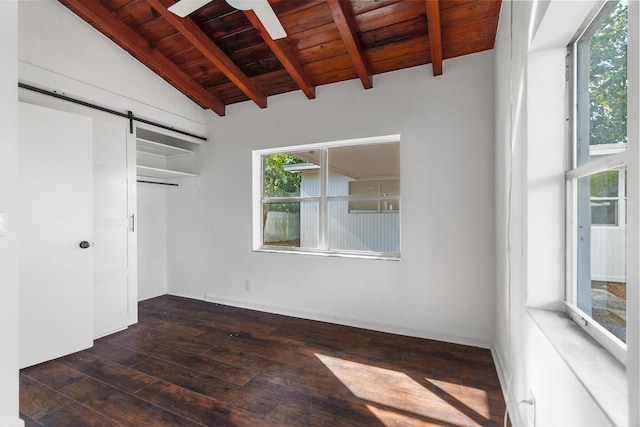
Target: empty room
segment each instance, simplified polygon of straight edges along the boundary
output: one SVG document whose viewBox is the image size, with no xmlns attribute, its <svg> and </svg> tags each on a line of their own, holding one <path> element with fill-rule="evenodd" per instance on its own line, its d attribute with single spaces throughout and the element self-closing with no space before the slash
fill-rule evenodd
<svg viewBox="0 0 640 427">
<path fill-rule="evenodd" d="M 0 303 L 0 426 L 448 426 L 587 427 L 640 425 L 640 6 L 638 0 L 0 0 L 0 283 L 3 293 Z"/>
</svg>

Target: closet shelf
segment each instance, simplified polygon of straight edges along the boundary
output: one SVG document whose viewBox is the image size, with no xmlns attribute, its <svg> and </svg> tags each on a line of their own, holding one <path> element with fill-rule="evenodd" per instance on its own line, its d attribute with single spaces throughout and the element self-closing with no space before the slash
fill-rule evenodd
<svg viewBox="0 0 640 427">
<path fill-rule="evenodd" d="M 141 138 L 137 138 L 137 143 L 136 145 L 137 151 L 160 156 L 168 158 L 172 158 L 177 157 L 188 155 L 193 155 L 193 152 L 190 150 L 177 147 Z"/>
<path fill-rule="evenodd" d="M 199 175 L 190 173 L 172 170 L 143 166 L 137 165 L 137 177 L 157 178 L 162 179 L 183 178 L 196 177 Z"/>
</svg>

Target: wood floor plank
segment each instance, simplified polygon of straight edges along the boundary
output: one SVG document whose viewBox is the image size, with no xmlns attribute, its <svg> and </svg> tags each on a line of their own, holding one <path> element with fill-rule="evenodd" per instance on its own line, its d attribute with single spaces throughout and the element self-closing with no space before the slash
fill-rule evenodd
<svg viewBox="0 0 640 427">
<path fill-rule="evenodd" d="M 38 365 L 23 370 L 22 374 L 27 376 L 48 387 L 54 390 L 58 390 L 84 378 L 86 378 L 86 375 L 78 371 L 68 367 L 55 361 Z"/>
<path fill-rule="evenodd" d="M 94 355 L 83 351 L 59 359 L 60 363 L 116 388 L 129 393 L 133 393 L 156 381 L 156 378 L 146 375 L 134 370 L 127 368 Z"/>
<path fill-rule="evenodd" d="M 139 322 L 140 322 L 148 327 L 166 331 L 175 335 L 189 337 L 195 337 L 202 334 L 206 330 L 197 325 L 197 319 L 192 319 L 192 321 L 188 323 L 180 321 L 185 319 L 165 313 L 155 313 L 151 311 L 143 311 L 139 313 Z"/>
<path fill-rule="evenodd" d="M 236 366 L 244 366 L 262 372 L 275 372 L 292 371 L 297 374 L 301 374 L 306 369 L 312 368 L 320 362 L 316 357 L 300 354 L 290 350 L 274 347 L 264 347 L 253 342 L 233 337 L 224 337 L 220 342 L 211 349 L 203 354 L 202 356 Z"/>
<path fill-rule="evenodd" d="M 161 344 L 147 337 L 135 336 L 121 336 L 120 338 L 111 340 L 110 342 L 128 349 L 142 353 L 154 358 L 176 365 L 182 366 L 201 373 L 213 376 L 237 385 L 243 385 L 257 374 L 257 371 L 247 368 L 230 365 L 223 362 L 212 363 L 211 359 L 198 354 L 180 350 L 172 346 Z"/>
<path fill-rule="evenodd" d="M 127 367 L 140 362 L 148 357 L 147 355 L 116 346 L 106 341 L 97 340 L 92 348 L 85 350 L 85 352 L 92 354 L 101 358 L 118 364 Z"/>
<path fill-rule="evenodd" d="M 72 426 L 95 427 L 114 427 L 124 425 L 82 405 L 76 402 L 73 402 L 63 408 L 49 413 L 40 420 L 42 425 L 53 426 Z"/>
<path fill-rule="evenodd" d="M 148 359 L 134 366 L 135 369 L 181 387 L 222 402 L 227 402 L 256 415 L 265 416 L 272 412 L 279 402 L 275 399 L 270 387 L 259 387 L 250 382 L 246 387 L 238 386 L 209 375 L 204 374 L 179 366 L 174 365 L 155 359 Z"/>
<path fill-rule="evenodd" d="M 110 336 L 105 337 L 101 340 L 117 346 L 121 348 L 126 348 L 125 344 L 137 352 L 135 344 L 137 340 L 142 343 L 151 341 L 173 346 L 182 350 L 198 354 L 208 351 L 213 346 L 210 343 L 201 341 L 196 338 L 190 338 L 166 332 L 166 331 L 154 329 L 139 324 L 126 330 Z"/>
<path fill-rule="evenodd" d="M 327 426 L 338 427 L 381 427 L 385 426 L 376 417 L 372 416 L 362 422 L 357 422 L 340 414 L 334 414 L 325 410 L 310 402 L 296 401 L 298 402 L 287 402 L 279 405 L 269 418 L 274 423 L 281 426 L 302 427 L 323 427 Z"/>
<path fill-rule="evenodd" d="M 199 336 L 198 339 L 212 344 L 212 345 L 218 345 L 223 336 L 225 338 L 229 337 L 248 341 L 257 346 L 262 346 L 256 348 L 271 347 L 281 350 L 287 350 L 295 352 L 304 345 L 303 341 L 270 335 L 269 333 L 263 333 L 252 330 L 249 332 L 242 331 L 238 332 L 232 332 L 224 329 L 222 330 L 216 330 L 207 332 Z M 272 328 L 268 331 L 271 332 Z"/>
<path fill-rule="evenodd" d="M 25 375 L 20 374 L 20 411 L 37 422 L 43 417 L 49 413 L 65 406 L 71 403 L 71 399 L 66 396 L 43 385 Z"/>
<path fill-rule="evenodd" d="M 93 410 L 124 425 L 131 426 L 199 426 L 199 424 L 186 419 L 166 409 L 161 408 L 144 400 L 90 378 L 86 378 L 63 389 L 65 395 Z"/>
<path fill-rule="evenodd" d="M 206 426 L 251 426 L 271 424 L 262 418 L 208 397 L 167 382 L 158 382 L 136 393 L 138 397 L 162 407 L 171 407 L 173 411 L 187 419 L 191 420 Z"/>
<path fill-rule="evenodd" d="M 43 425 L 21 412 L 20 412 L 19 416 L 24 422 L 25 427 L 42 427 Z"/>
<path fill-rule="evenodd" d="M 128 329 L 97 340 L 93 348 L 24 370 L 21 374 L 21 412 L 29 426 L 57 427 L 61 425 L 184 426 L 230 425 L 255 427 L 264 425 L 353 427 L 404 426 L 501 426 L 505 405 L 491 353 L 484 349 L 277 315 L 166 295 L 139 303 L 140 322 Z"/>
</svg>

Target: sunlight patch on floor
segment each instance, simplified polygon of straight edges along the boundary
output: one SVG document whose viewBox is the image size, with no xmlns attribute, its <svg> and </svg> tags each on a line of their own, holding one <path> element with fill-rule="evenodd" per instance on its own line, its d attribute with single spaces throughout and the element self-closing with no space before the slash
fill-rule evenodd
<svg viewBox="0 0 640 427">
<path fill-rule="evenodd" d="M 459 385 L 424 378 L 424 385 L 402 372 L 382 368 L 320 354 L 315 355 L 356 397 L 365 401 L 368 408 L 384 425 L 437 425 L 442 422 L 460 425 L 481 425 L 490 420 L 488 399 L 485 391 L 463 387 Z"/>
<path fill-rule="evenodd" d="M 418 424 L 425 427 L 442 427 L 443 423 L 442 421 L 436 422 L 428 422 L 411 415 L 392 410 L 379 407 L 368 403 L 366 406 L 371 413 L 385 426 L 401 427 L 410 426 L 414 426 Z M 450 426 L 453 426 L 453 424 L 446 423 Z"/>
</svg>

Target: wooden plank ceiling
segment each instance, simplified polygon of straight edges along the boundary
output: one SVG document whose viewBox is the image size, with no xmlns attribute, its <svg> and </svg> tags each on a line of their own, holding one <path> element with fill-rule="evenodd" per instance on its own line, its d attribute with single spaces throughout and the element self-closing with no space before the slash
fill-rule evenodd
<svg viewBox="0 0 640 427">
<path fill-rule="evenodd" d="M 358 78 L 365 89 L 373 87 L 373 75 L 425 64 L 432 63 L 434 77 L 447 71 L 443 60 L 492 49 L 495 41 L 501 0 L 268 0 L 287 33 L 284 39 L 272 40 L 253 11 L 237 11 L 224 0 L 214 0 L 185 18 L 178 17 L 167 10 L 176 0 L 58 0 L 63 4 L 202 107 L 224 116 L 226 105 L 251 100 L 261 108 L 267 108 L 267 96 L 292 91 L 302 91 L 307 98 L 314 99 L 316 86 Z"/>
</svg>

